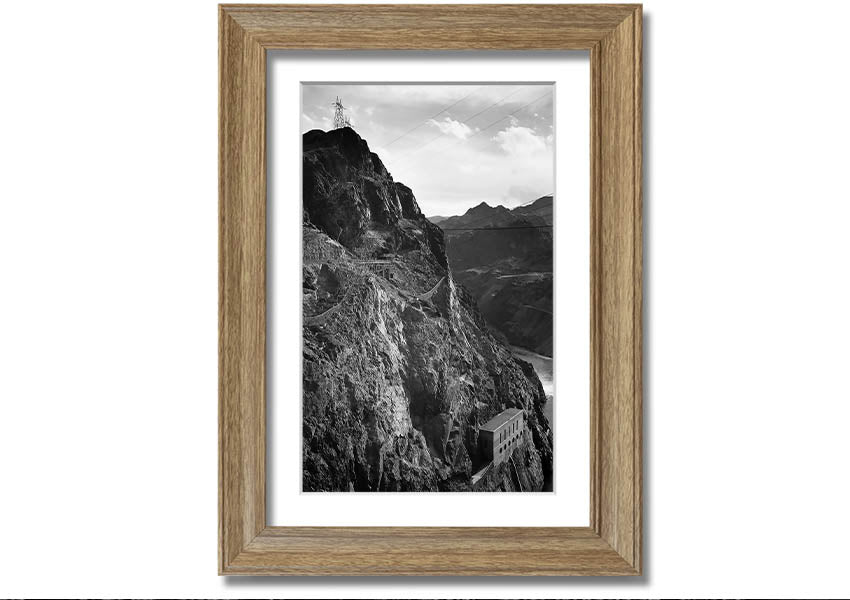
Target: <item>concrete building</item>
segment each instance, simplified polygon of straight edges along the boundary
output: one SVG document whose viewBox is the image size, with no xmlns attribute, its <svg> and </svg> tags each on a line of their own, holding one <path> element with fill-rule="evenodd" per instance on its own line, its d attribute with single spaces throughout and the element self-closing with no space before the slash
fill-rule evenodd
<svg viewBox="0 0 850 600">
<path fill-rule="evenodd" d="M 479 428 L 479 440 L 485 459 L 492 461 L 494 465 L 503 462 L 510 455 L 510 451 L 521 443 L 524 429 L 524 414 L 521 409 L 509 408 L 495 416 Z"/>
</svg>

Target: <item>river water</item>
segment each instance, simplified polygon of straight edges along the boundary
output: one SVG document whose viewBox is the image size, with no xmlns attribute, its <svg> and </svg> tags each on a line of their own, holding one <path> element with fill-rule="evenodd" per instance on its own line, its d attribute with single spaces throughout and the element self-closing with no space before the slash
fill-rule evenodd
<svg viewBox="0 0 850 600">
<path fill-rule="evenodd" d="M 553 418 L 554 387 L 552 358 L 541 355 L 520 347 L 515 346 L 511 346 L 511 350 L 514 355 L 532 364 L 540 380 L 547 398 L 546 404 L 544 407 L 544 411 L 551 426 L 554 426 Z"/>
<path fill-rule="evenodd" d="M 540 380 L 547 398 L 546 403 L 543 408 L 545 414 L 554 433 L 553 409 L 554 397 L 553 363 L 552 358 L 537 354 L 521 347 L 511 346 L 512 353 L 517 357 L 522 359 L 532 364 Z M 551 470 L 547 470 L 544 474 L 544 485 L 542 491 L 547 492 L 553 491 L 553 479 Z"/>
</svg>

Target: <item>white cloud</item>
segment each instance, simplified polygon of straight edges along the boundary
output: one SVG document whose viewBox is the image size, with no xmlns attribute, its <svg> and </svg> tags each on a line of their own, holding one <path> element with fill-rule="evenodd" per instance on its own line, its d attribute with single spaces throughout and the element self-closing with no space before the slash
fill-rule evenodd
<svg viewBox="0 0 850 600">
<path fill-rule="evenodd" d="M 503 204 L 510 207 L 533 200 L 551 191 L 554 186 L 553 145 L 546 145 L 543 151 L 526 154 L 507 154 L 482 135 L 469 140 L 459 141 L 447 136 L 423 150 L 412 159 L 396 162 L 390 158 L 386 163 L 396 180 L 401 181 L 413 189 L 422 210 L 427 214 L 457 215 L 485 200 L 490 205 Z M 482 148 L 482 142 L 491 148 L 488 152 Z"/>
<path fill-rule="evenodd" d="M 521 185 L 511 185 L 508 189 L 502 196 L 502 202 L 504 205 L 513 207 L 518 205 L 540 197 L 542 193 L 539 184 L 537 188 Z"/>
<path fill-rule="evenodd" d="M 465 124 L 454 120 L 449 117 L 445 117 L 443 120 L 439 121 L 433 119 L 429 119 L 428 123 L 435 126 L 444 134 L 450 135 L 460 139 L 466 139 L 474 132 L 471 128 Z"/>
<path fill-rule="evenodd" d="M 535 154 L 546 150 L 546 143 L 545 138 L 539 136 L 530 128 L 519 126 L 513 121 L 511 126 L 497 133 L 492 139 L 504 151 L 510 155 L 526 155 Z"/>
<path fill-rule="evenodd" d="M 331 119 L 327 117 L 322 117 L 318 118 L 306 113 L 302 113 L 302 129 L 306 131 L 312 129 L 321 129 L 325 130 L 331 127 Z"/>
</svg>

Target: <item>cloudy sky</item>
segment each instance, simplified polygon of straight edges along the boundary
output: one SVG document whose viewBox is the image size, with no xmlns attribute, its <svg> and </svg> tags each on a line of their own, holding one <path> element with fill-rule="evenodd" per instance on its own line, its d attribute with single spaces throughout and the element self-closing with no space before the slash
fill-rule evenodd
<svg viewBox="0 0 850 600">
<path fill-rule="evenodd" d="M 423 211 L 427 216 L 460 214 L 483 201 L 491 205 L 502 204 L 510 208 L 554 192 L 553 84 L 485 84 L 477 83 L 457 85 L 398 85 L 302 84 L 302 131 L 332 128 L 334 110 L 332 104 L 336 96 L 340 96 L 353 127 L 369 144 L 371 150 L 379 155 L 395 180 L 408 185 L 413 191 Z"/>
</svg>

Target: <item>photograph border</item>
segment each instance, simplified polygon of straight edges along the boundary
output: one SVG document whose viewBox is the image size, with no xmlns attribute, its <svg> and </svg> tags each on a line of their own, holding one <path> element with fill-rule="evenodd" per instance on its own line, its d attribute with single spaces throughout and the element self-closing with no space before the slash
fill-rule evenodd
<svg viewBox="0 0 850 600">
<path fill-rule="evenodd" d="M 219 17 L 219 574 L 228 575 L 636 575 L 642 574 L 642 277 L 641 116 L 642 6 L 632 5 L 220 5 Z M 589 50 L 591 83 L 590 304 L 590 525 L 586 527 L 302 527 L 266 525 L 266 65 L 268 50 Z"/>
</svg>

